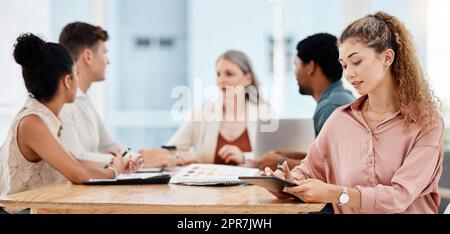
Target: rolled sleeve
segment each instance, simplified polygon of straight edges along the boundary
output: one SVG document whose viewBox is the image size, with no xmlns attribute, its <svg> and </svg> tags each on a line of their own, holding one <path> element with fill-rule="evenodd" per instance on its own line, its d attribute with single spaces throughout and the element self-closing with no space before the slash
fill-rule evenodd
<svg viewBox="0 0 450 234">
<path fill-rule="evenodd" d="M 320 139 L 320 137 L 326 137 L 322 134 L 311 146 L 309 150 L 305 159 L 301 161 L 300 165 L 296 166 L 292 171 L 293 176 L 296 180 L 313 179 L 317 179 L 326 182 L 326 169 L 327 165 L 326 160 L 325 161 L 323 155 L 320 151 L 320 143 L 324 139 Z"/>
<path fill-rule="evenodd" d="M 356 186 L 356 188 L 360 191 L 361 197 L 361 210 L 365 210 L 369 211 L 374 210 L 375 206 L 375 190 L 372 188 L 360 186 Z"/>
</svg>

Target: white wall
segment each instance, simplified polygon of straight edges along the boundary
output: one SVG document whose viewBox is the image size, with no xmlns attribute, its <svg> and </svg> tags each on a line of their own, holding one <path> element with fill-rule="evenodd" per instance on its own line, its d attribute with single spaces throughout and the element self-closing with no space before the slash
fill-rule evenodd
<svg viewBox="0 0 450 234">
<path fill-rule="evenodd" d="M 397 0 L 393 1 L 389 0 L 372 0 L 372 11 L 384 11 L 395 16 L 404 23 L 408 30 L 412 33 L 414 42 L 415 42 L 418 54 L 424 68 L 426 68 L 427 64 L 427 27 L 428 13 L 427 9 L 430 1 L 418 0 Z"/>
<path fill-rule="evenodd" d="M 253 63 L 255 71 L 260 80 L 264 83 L 269 79 L 268 74 L 265 74 L 265 67 L 269 66 L 271 62 L 267 58 L 266 38 L 271 35 L 272 27 L 272 6 L 270 1 L 250 0 L 243 1 L 239 0 L 220 1 L 200 0 L 191 0 L 188 6 L 188 15 L 189 19 L 188 32 L 188 73 L 192 84 L 193 80 L 197 78 L 203 79 L 204 83 L 210 85 L 215 85 L 215 63 L 219 55 L 227 50 L 232 49 L 242 50 L 249 55 Z"/>
<path fill-rule="evenodd" d="M 239 0 L 218 1 L 202 0 L 191 0 L 189 6 L 189 22 L 188 71 L 191 82 L 198 77 L 204 79 L 204 84 L 215 85 L 215 63 L 218 56 L 227 50 L 232 49 L 241 50 L 248 54 L 252 61 L 257 75 L 263 85 L 272 85 L 272 74 L 268 69 L 272 62 L 269 56 L 270 49 L 268 41 L 273 31 L 272 1 L 250 0 L 243 1 Z M 285 0 L 285 35 L 293 38 L 292 48 L 285 48 L 292 52 L 292 56 L 296 55 L 295 50 L 296 44 L 302 39 L 309 35 L 320 32 L 327 32 L 337 35 L 341 32 L 342 18 L 342 12 L 341 1 L 313 0 Z M 301 96 L 298 92 L 298 88 L 293 69 L 286 74 L 284 92 L 284 105 L 282 117 L 312 117 L 315 107 L 315 103 L 311 97 Z M 286 62 L 291 64 L 294 62 L 293 57 Z"/>
<path fill-rule="evenodd" d="M 32 32 L 41 36 L 48 38 L 50 33 L 50 29 L 49 22 L 50 18 L 49 9 L 49 0 L 0 0 L 0 28 L 1 32 L 0 43 L 0 69 L 1 73 L 0 80 L 0 140 L 2 143 L 12 120 L 19 109 L 23 104 L 27 96 L 27 93 L 23 83 L 20 66 L 16 64 L 13 58 L 13 46 L 17 38 L 21 33 Z"/>
<path fill-rule="evenodd" d="M 320 0 L 285 0 L 285 35 L 294 39 L 290 48 L 285 48 L 294 55 L 297 42 L 309 35 L 319 32 L 328 32 L 338 36 L 346 25 L 352 21 L 369 13 L 382 10 L 395 15 L 403 21 L 413 34 L 421 60 L 429 73 L 437 94 L 449 102 L 450 98 L 446 89 L 448 85 L 446 67 L 449 63 L 448 59 L 449 47 L 447 42 L 450 35 L 450 30 L 446 29 L 450 22 L 449 5 L 446 0 L 432 0 L 428 1 L 416 0 L 342 0 L 338 1 Z M 188 45 L 187 62 L 187 76 L 191 86 L 195 78 L 203 78 L 205 84 L 215 85 L 215 61 L 220 54 L 229 49 L 239 49 L 247 53 L 252 60 L 257 74 L 264 85 L 272 84 L 272 74 L 268 68 L 273 64 L 269 55 L 270 50 L 268 41 L 273 29 L 272 1 L 268 0 L 187 0 L 187 23 Z M 2 141 L 13 116 L 21 106 L 26 97 L 26 93 L 20 73 L 20 67 L 13 61 L 12 54 L 14 41 L 20 33 L 27 32 L 36 33 L 56 42 L 60 31 L 65 24 L 76 20 L 80 20 L 105 26 L 113 35 L 118 24 L 107 25 L 113 20 L 106 20 L 106 16 L 115 17 L 112 5 L 110 0 L 0 0 L 0 72 L 0 136 Z M 293 71 L 286 74 L 284 99 L 285 103 L 283 117 L 311 117 L 315 106 L 312 98 L 299 95 Z M 93 88 L 91 95 L 101 115 L 105 115 L 105 88 L 112 97 L 115 93 L 111 86 Z M 114 62 L 118 60 L 113 48 L 119 44 L 110 45 L 113 64 L 108 71 L 107 77 L 113 80 L 118 78 L 116 73 L 121 65 Z M 118 38 L 111 38 L 111 44 Z M 107 14 L 103 11 L 108 8 Z"/>
<path fill-rule="evenodd" d="M 51 20 L 50 24 L 51 30 L 51 40 L 56 42 L 59 40 L 59 36 L 64 26 L 71 22 L 80 21 L 104 27 L 107 29 L 106 20 L 107 3 L 106 0 L 50 0 L 50 9 Z M 106 99 L 105 82 L 102 82 L 93 84 L 89 91 L 89 94 L 93 103 L 101 117 L 106 117 Z"/>
<path fill-rule="evenodd" d="M 450 31 L 449 27 L 450 23 L 450 1 L 444 0 L 432 0 L 434 1 L 429 1 L 428 12 L 429 17 L 427 23 L 428 38 L 427 45 L 427 57 L 428 65 L 427 69 L 432 85 L 435 90 L 435 94 L 439 97 L 446 107 L 447 111 L 444 116 L 447 126 L 450 122 L 450 117 L 448 111 L 450 111 L 450 93 L 448 90 L 450 86 L 450 82 L 448 68 L 450 64 L 450 46 L 449 42 L 450 36 Z"/>
<path fill-rule="evenodd" d="M 13 45 L 17 37 L 22 33 L 31 32 L 43 37 L 47 41 L 57 42 L 62 28 L 68 23 L 75 21 L 84 21 L 91 23 L 103 25 L 102 5 L 105 4 L 104 0 L 0 0 L 0 69 L 1 73 L 0 82 L 0 141 L 3 141 L 5 135 L 13 118 L 27 97 L 27 93 L 23 83 L 20 66 L 16 64 L 12 56 L 13 50 Z M 102 84 L 95 84 L 90 93 L 93 98 L 94 104 L 99 111 L 100 115 L 104 116 L 106 111 L 105 104 L 104 92 Z"/>
</svg>

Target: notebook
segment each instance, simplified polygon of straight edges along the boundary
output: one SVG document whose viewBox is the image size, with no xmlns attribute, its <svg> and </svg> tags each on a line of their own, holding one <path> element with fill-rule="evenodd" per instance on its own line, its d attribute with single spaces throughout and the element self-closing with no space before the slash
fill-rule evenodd
<svg viewBox="0 0 450 234">
<path fill-rule="evenodd" d="M 163 173 L 138 173 L 134 174 L 121 174 L 115 179 L 92 179 L 88 180 L 85 184 L 88 185 L 124 185 L 147 184 L 167 184 L 170 180 L 171 178 L 169 174 Z"/>
<path fill-rule="evenodd" d="M 171 180 L 170 183 L 173 184 L 196 185 L 239 185 L 245 183 L 237 178 L 240 176 L 253 176 L 258 175 L 260 169 L 232 166 L 223 165 L 207 164 L 193 164 L 179 171 Z"/>
</svg>

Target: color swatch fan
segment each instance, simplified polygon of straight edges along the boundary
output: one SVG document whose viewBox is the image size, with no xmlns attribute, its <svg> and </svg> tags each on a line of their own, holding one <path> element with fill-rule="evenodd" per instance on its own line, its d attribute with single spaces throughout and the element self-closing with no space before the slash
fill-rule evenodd
<svg viewBox="0 0 450 234">
<path fill-rule="evenodd" d="M 253 176 L 258 175 L 260 169 L 232 166 L 223 165 L 207 164 L 192 164 L 179 172 L 176 176 L 172 177 L 170 183 L 174 184 L 197 185 L 236 185 L 245 183 L 237 178 L 243 176 Z"/>
</svg>

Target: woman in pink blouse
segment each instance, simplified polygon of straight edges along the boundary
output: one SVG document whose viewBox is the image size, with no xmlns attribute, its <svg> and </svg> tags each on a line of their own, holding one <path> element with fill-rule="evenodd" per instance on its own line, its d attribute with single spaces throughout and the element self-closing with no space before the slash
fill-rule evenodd
<svg viewBox="0 0 450 234">
<path fill-rule="evenodd" d="M 334 213 L 437 213 L 440 202 L 440 196 L 438 190 L 438 182 L 441 175 L 443 156 L 443 121 L 438 112 L 438 103 L 434 98 L 418 60 L 410 34 L 398 19 L 382 12 L 369 15 L 349 25 L 344 31 L 339 40 L 340 61 L 346 78 L 356 89 L 361 97 L 352 104 L 343 106 L 335 111 L 327 121 L 315 142 L 311 147 L 305 160 L 291 171 L 285 163 L 282 170 L 274 172 L 267 168 L 264 174 L 282 177 L 295 182 L 298 186 L 284 189 L 308 203 L 333 203 Z M 274 193 L 278 198 L 284 198 L 281 194 Z"/>
</svg>

